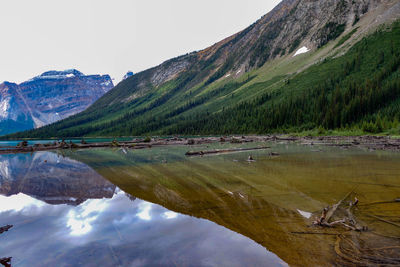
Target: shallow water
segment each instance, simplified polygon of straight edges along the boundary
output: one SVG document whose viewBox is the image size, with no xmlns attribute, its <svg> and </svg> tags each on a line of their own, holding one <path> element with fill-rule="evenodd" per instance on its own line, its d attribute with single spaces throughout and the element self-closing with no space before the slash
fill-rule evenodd
<svg viewBox="0 0 400 267">
<path fill-rule="evenodd" d="M 13 257 L 13 266 L 71 266 L 82 265 L 96 266 L 100 263 L 107 265 L 142 265 L 242 266 L 280 266 L 285 264 L 306 266 L 343 265 L 350 251 L 343 241 L 357 243 L 357 252 L 371 249 L 371 243 L 385 247 L 399 247 L 400 228 L 376 219 L 371 214 L 400 225 L 400 203 L 365 204 L 390 201 L 400 197 L 400 155 L 395 153 L 280 144 L 271 144 L 272 149 L 251 153 L 256 162 L 247 162 L 248 152 L 189 158 L 183 156 L 188 147 L 167 147 L 144 150 L 96 149 L 60 153 L 40 152 L 32 154 L 5 155 L 0 157 L 0 205 L 0 225 L 13 224 L 13 228 L 1 235 L 0 257 Z M 350 191 L 361 201 L 354 215 L 371 230 L 365 233 L 355 233 L 340 229 L 317 229 L 310 227 L 312 220 L 325 206 L 335 204 Z M 233 146 L 215 144 L 190 148 L 196 150 Z M 398 250 L 387 251 L 389 257 L 399 257 Z M 298 234 L 316 230 L 326 234 Z M 281 153 L 278 157 L 268 156 L 271 151 Z M 337 254 L 336 247 L 348 253 Z M 247 144 L 238 146 L 254 146 L 258 144 Z M 385 257 L 385 251 L 378 250 Z"/>
</svg>

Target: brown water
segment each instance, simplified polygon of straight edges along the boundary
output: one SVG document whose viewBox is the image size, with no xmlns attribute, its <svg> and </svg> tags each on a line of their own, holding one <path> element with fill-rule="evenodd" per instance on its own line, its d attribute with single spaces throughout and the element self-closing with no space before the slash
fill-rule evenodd
<svg viewBox="0 0 400 267">
<path fill-rule="evenodd" d="M 42 239 L 64 236 L 63 242 L 71 243 L 68 247 L 60 241 L 60 247 L 64 247 L 62 253 L 53 245 L 44 250 L 43 258 L 50 258 L 57 263 L 66 262 L 66 255 L 73 255 L 86 265 L 95 265 L 95 255 L 104 249 L 113 255 L 106 265 L 112 265 L 114 259 L 120 265 L 129 266 L 136 260 L 138 265 L 249 266 L 263 266 L 288 264 L 295 266 L 357 265 L 378 264 L 383 259 L 388 263 L 396 264 L 400 256 L 400 203 L 392 201 L 400 197 L 400 155 L 395 153 L 279 144 L 272 144 L 271 150 L 252 152 L 255 162 L 247 162 L 248 152 L 189 158 L 183 156 L 188 147 L 171 147 L 142 150 L 103 149 L 68 152 L 63 157 L 52 154 L 55 159 L 53 172 L 61 158 L 65 166 L 55 170 L 59 176 L 48 174 L 43 176 L 44 160 L 30 161 L 25 159 L 25 164 L 42 168 L 31 167 L 34 178 L 29 173 L 17 187 L 18 191 L 51 204 L 67 206 L 55 197 L 67 199 L 75 205 L 63 211 L 67 216 L 86 219 L 85 206 L 101 207 L 101 203 L 93 204 L 89 201 L 112 201 L 126 195 L 121 193 L 104 195 L 116 188 L 128 194 L 124 199 L 136 199 L 137 206 L 126 203 L 120 206 L 107 205 L 106 211 L 97 211 L 98 217 L 89 220 L 90 230 L 80 235 L 71 235 L 74 226 L 63 224 L 56 233 L 40 223 L 30 222 L 30 216 L 23 217 L 24 208 L 13 214 L 20 214 L 15 218 L 8 213 L 0 213 L 0 224 L 15 224 L 15 228 L 0 236 L 5 246 L 0 248 L 0 257 L 17 255 L 16 246 L 6 245 L 20 239 L 19 244 L 28 244 L 36 239 L 26 240 L 26 233 L 42 231 Z M 360 233 L 340 228 L 325 229 L 311 226 L 313 220 L 324 207 L 336 203 L 352 190 L 360 202 L 354 212 L 359 222 L 368 227 L 369 231 Z M 118 232 L 111 227 L 113 220 L 119 220 L 128 214 L 132 215 L 139 223 L 128 221 Z M 32 266 L 27 264 L 30 259 L 20 255 L 16 266 Z M 39 221 L 48 215 L 47 211 L 34 217 Z M 160 211 L 154 216 L 146 204 Z M 24 222 L 25 231 L 18 227 L 18 220 Z M 281 153 L 278 157 L 268 156 L 271 151 Z M 191 149 L 206 150 L 212 147 L 200 146 Z M 157 217 L 165 220 L 141 220 L 140 216 L 146 219 Z M 32 187 L 39 189 L 40 194 L 27 190 Z M 75 179 L 60 178 L 62 173 Z M 58 186 L 57 179 L 62 181 L 63 186 Z M 184 218 L 185 224 L 175 218 Z M 136 235 L 135 243 L 129 242 Z M 103 214 L 109 220 L 102 221 Z M 47 183 L 41 182 L 44 176 Z M 6 186 L 3 181 L 0 189 Z M 168 216 L 175 219 L 166 220 Z"/>
</svg>

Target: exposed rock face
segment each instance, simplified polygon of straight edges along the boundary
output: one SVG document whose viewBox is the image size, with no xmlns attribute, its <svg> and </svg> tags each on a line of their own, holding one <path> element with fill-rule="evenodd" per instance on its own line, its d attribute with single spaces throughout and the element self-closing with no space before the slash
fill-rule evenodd
<svg viewBox="0 0 400 267">
<path fill-rule="evenodd" d="M 50 204 L 63 204 L 78 205 L 88 199 L 92 199 L 111 198 L 114 194 L 116 187 L 86 165 L 77 161 L 49 152 L 39 152 L 31 156 L 28 154 L 18 154 L 3 156 L 0 159 L 0 194 L 7 196 L 23 193 Z"/>
<path fill-rule="evenodd" d="M 88 77 L 75 69 L 63 71 L 49 71 L 18 85 L 17 84 L 5 82 L 0 85 L 0 135 L 40 127 L 68 117 L 84 110 L 113 87 L 112 81 L 109 75 L 88 75 Z"/>
<path fill-rule="evenodd" d="M 306 44 L 309 49 L 315 49 L 338 37 L 346 28 L 350 28 L 354 22 L 364 16 L 367 12 L 376 8 L 380 5 L 390 4 L 391 0 L 325 0 L 321 1 L 311 0 L 284 0 L 275 8 L 271 12 L 264 16 L 258 21 L 246 29 L 224 40 L 209 48 L 198 53 L 203 59 L 211 59 L 218 55 L 217 62 L 226 66 L 226 72 L 232 68 L 249 70 L 255 67 L 260 67 L 268 60 L 288 53 L 292 53 L 302 44 Z M 228 62 L 235 62 L 234 66 Z"/>
<path fill-rule="evenodd" d="M 27 109 L 26 105 L 23 98 L 20 93 L 19 87 L 17 84 L 5 82 L 0 85 L 0 135 L 17 131 L 30 129 L 34 127 L 34 123 L 32 117 Z"/>
<path fill-rule="evenodd" d="M 208 48 L 169 60 L 158 66 L 134 75 L 115 88 L 109 98 L 109 105 L 129 102 L 144 95 L 155 87 L 182 75 L 187 75 L 190 82 L 186 83 L 187 88 L 205 81 L 205 86 L 227 75 L 239 76 L 250 70 L 260 67 L 269 60 L 289 54 L 294 55 L 296 51 L 303 46 L 309 50 L 314 50 L 339 37 L 344 31 L 353 27 L 358 21 L 371 14 L 371 20 L 365 19 L 359 27 L 359 32 L 367 32 L 372 28 L 382 23 L 395 19 L 399 17 L 400 2 L 394 0 L 283 0 L 279 5 L 252 25 L 240 32 L 223 40 Z"/>
</svg>

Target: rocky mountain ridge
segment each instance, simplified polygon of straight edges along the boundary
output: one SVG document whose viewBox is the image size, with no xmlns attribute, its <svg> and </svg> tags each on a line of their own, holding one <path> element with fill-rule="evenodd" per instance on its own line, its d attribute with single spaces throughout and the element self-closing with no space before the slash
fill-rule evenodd
<svg viewBox="0 0 400 267">
<path fill-rule="evenodd" d="M 127 99 L 125 94 L 114 93 L 117 102 L 131 101 L 145 94 L 150 90 L 176 78 L 184 72 L 196 72 L 187 88 L 205 80 L 207 85 L 219 80 L 223 79 L 226 75 L 238 77 L 256 68 L 263 66 L 267 61 L 288 55 L 292 55 L 303 45 L 310 51 L 317 49 L 337 38 L 364 18 L 365 22 L 359 25 L 361 31 L 366 32 L 385 22 L 392 21 L 399 17 L 400 3 L 394 0 L 326 0 L 322 1 L 308 0 L 284 0 L 271 11 L 249 27 L 238 33 L 223 40 L 208 48 L 169 60 L 158 66 L 137 74 L 135 77 L 138 81 L 131 80 L 131 94 Z M 375 12 L 372 21 L 365 17 Z"/>
<path fill-rule="evenodd" d="M 48 71 L 25 82 L 18 84 L 7 82 L 0 84 L 0 135 L 40 127 L 68 117 L 84 110 L 113 87 L 113 83 L 109 75 L 86 75 L 74 69 L 63 71 Z"/>
<path fill-rule="evenodd" d="M 323 112 L 320 116 L 296 115 L 297 119 L 292 122 L 299 129 L 322 126 L 330 129 L 354 125 L 361 129 L 362 119 L 369 123 L 377 117 L 380 109 L 386 107 L 381 113 L 396 114 L 397 107 L 386 100 L 377 106 L 369 105 L 362 90 L 370 88 L 371 84 L 364 85 L 366 78 L 374 77 L 378 70 L 387 74 L 376 78 L 380 88 L 389 84 L 382 77 L 391 82 L 396 79 L 395 69 L 388 66 L 397 64 L 397 48 L 400 13 L 400 1 L 394 0 L 284 0 L 271 11 L 246 29 L 217 43 L 209 48 L 171 59 L 155 67 L 136 74 L 124 80 L 98 100 L 86 110 L 70 119 L 15 137 L 29 136 L 34 137 L 62 136 L 66 137 L 158 134 L 241 133 L 268 133 L 286 128 L 294 116 L 286 117 L 293 104 L 302 105 L 316 103 L 315 96 L 325 91 L 325 103 L 307 110 L 316 114 Z M 332 92 L 338 88 L 342 88 L 345 82 L 349 91 L 338 109 L 342 110 L 345 105 L 349 116 L 336 111 L 333 107 L 338 102 L 333 101 L 331 110 L 323 109 L 332 98 Z M 358 81 L 348 85 L 349 78 Z M 368 95 L 379 92 L 371 89 Z M 354 86 L 360 86 L 359 91 L 354 91 Z M 386 38 L 384 45 L 378 42 Z M 356 97 L 361 99 L 351 104 Z M 368 46 L 362 42 L 375 44 Z M 247 110 L 252 106 L 252 114 Z M 300 92 L 304 99 L 298 98 Z M 371 127 L 362 127 L 371 131 Z"/>
</svg>

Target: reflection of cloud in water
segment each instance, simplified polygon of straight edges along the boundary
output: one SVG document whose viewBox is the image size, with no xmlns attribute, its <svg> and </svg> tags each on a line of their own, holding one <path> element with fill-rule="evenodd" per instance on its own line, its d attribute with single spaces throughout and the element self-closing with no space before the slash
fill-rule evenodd
<svg viewBox="0 0 400 267">
<path fill-rule="evenodd" d="M 139 207 L 139 211 L 136 216 L 143 220 L 147 220 L 147 221 L 151 220 L 151 217 L 150 212 L 153 204 L 152 204 L 148 202 L 141 202 L 138 207 Z"/>
<path fill-rule="evenodd" d="M 112 199 L 100 199 L 88 200 L 83 203 L 79 206 L 74 209 L 70 210 L 67 215 L 67 227 L 69 227 L 71 231 L 70 234 L 76 236 L 84 235 L 89 233 L 92 229 L 92 226 L 98 218 L 101 213 L 106 211 L 110 205 L 114 202 L 119 198 L 125 198 L 125 193 L 117 187 L 116 193 Z M 143 220 L 151 220 L 150 212 L 153 204 L 146 202 L 140 202 L 136 216 Z M 166 218 L 172 218 L 174 212 L 170 212 Z"/>
<path fill-rule="evenodd" d="M 133 201 L 120 190 L 115 190 L 119 193 L 114 195 L 112 199 L 94 199 L 85 201 L 80 206 L 60 205 L 49 205 L 22 194 L 6 197 L 0 197 L 0 225 L 14 224 L 15 229 L 2 237 L 2 255 L 13 255 L 13 260 L 21 266 L 58 266 L 62 265 L 75 266 L 85 265 L 96 266 L 144 266 L 173 265 L 175 261 L 179 265 L 214 266 L 238 266 L 243 265 L 250 260 L 253 265 L 274 266 L 281 262 L 278 258 L 250 239 L 208 221 L 175 213 L 160 206 L 137 199 Z M 14 208 L 3 208 L 7 205 Z"/>
<path fill-rule="evenodd" d="M 173 219 L 177 217 L 178 215 L 178 214 L 172 211 L 168 211 L 163 213 L 163 217 L 167 219 Z"/>
<path fill-rule="evenodd" d="M 13 195 L 8 197 L 0 195 L 0 213 L 8 211 L 14 212 L 27 211 L 31 208 L 44 206 L 46 204 L 29 196 L 22 193 L 18 193 L 20 194 Z"/>
<path fill-rule="evenodd" d="M 92 229 L 92 223 L 97 219 L 101 212 L 103 212 L 108 206 L 107 199 L 97 199 L 95 200 L 88 200 L 76 208 L 75 209 L 71 209 L 67 215 L 67 225 L 71 230 L 71 234 L 76 236 L 83 235 L 89 233 Z"/>
</svg>

